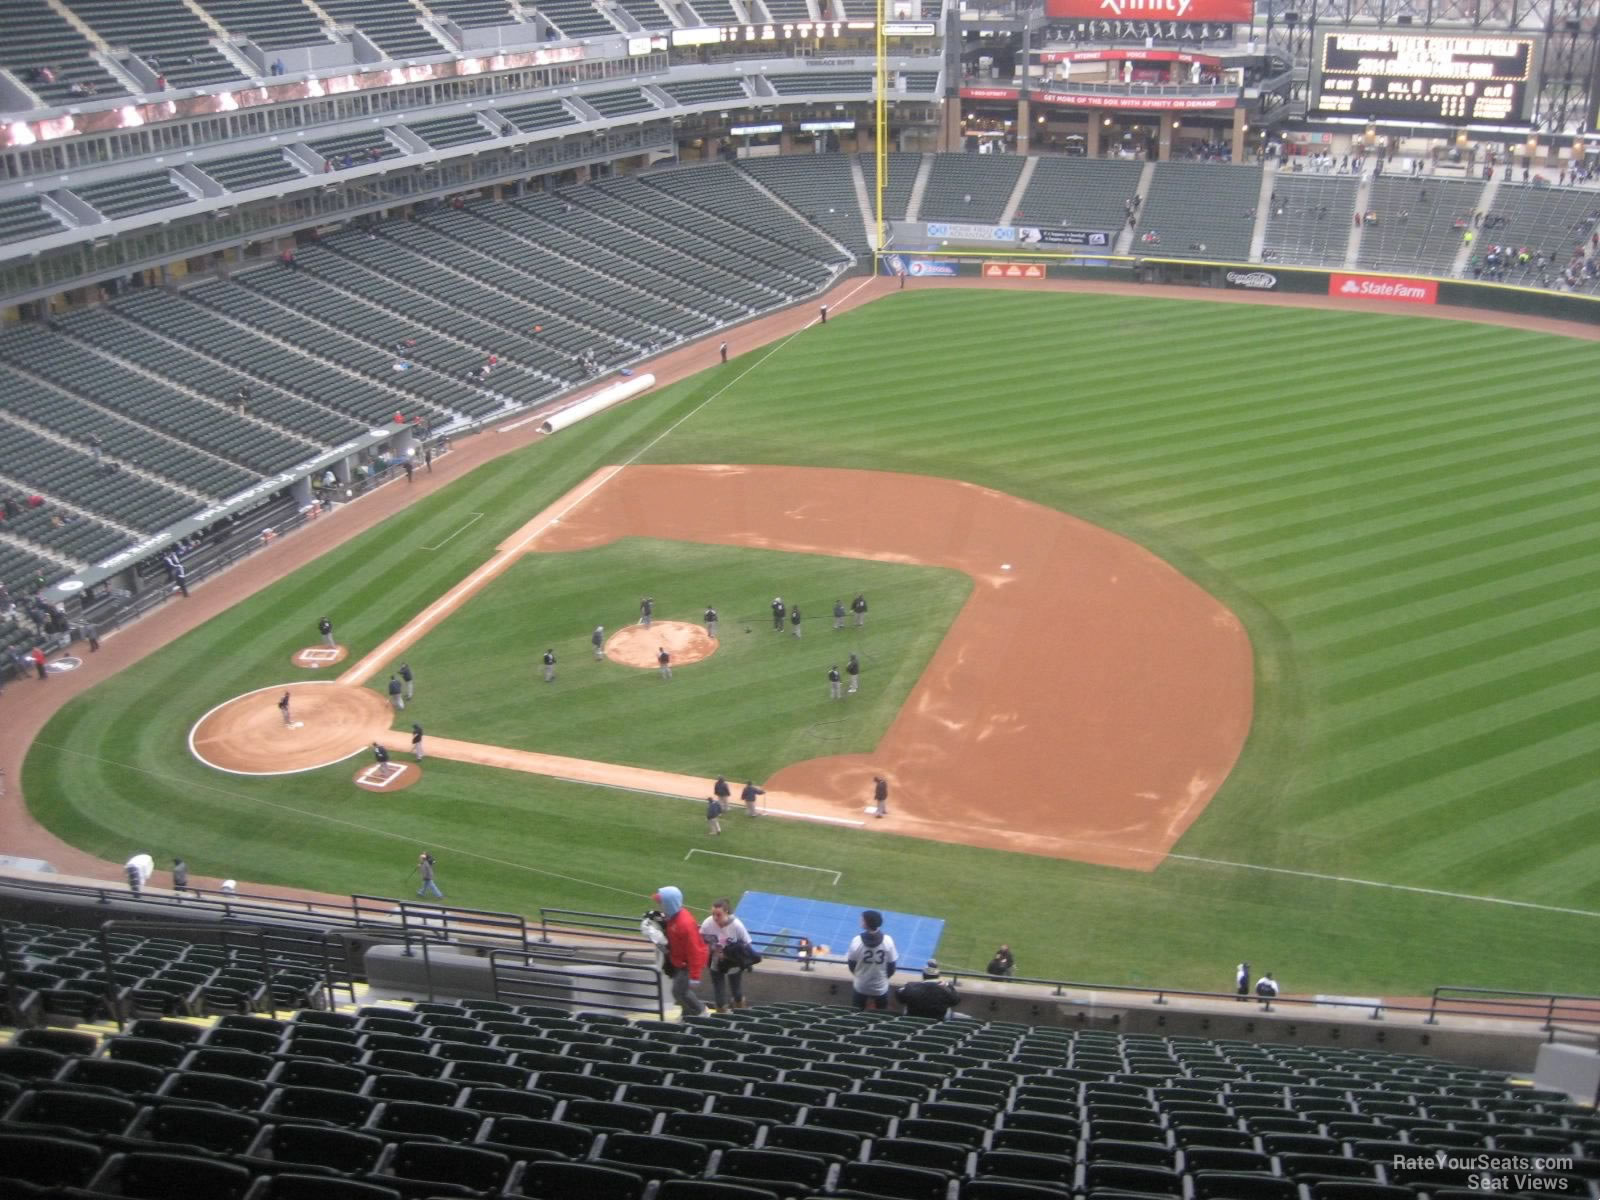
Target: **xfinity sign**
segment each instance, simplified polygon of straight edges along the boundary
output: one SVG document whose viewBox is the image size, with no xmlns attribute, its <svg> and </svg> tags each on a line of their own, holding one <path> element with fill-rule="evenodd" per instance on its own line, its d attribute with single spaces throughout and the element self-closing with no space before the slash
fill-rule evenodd
<svg viewBox="0 0 1600 1200">
<path fill-rule="evenodd" d="M 1113 20 L 1117 19 L 1231 23 L 1250 25 L 1254 15 L 1254 0 L 1047 0 L 1046 11 L 1053 18 Z"/>
</svg>

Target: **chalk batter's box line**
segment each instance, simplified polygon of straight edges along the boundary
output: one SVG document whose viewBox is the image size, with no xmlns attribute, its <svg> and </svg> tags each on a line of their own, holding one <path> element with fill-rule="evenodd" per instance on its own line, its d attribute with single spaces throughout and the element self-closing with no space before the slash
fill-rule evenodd
<svg viewBox="0 0 1600 1200">
<path fill-rule="evenodd" d="M 359 783 L 366 786 L 377 788 L 384 788 L 403 777 L 405 772 L 403 766 L 397 768 L 374 765 L 365 769 L 357 778 Z"/>
<path fill-rule="evenodd" d="M 691 848 L 685 855 L 685 862 L 697 854 L 733 859 L 783 867 L 817 872 L 834 876 L 832 886 L 837 887 L 843 875 L 840 871 L 781 861 L 713 851 L 699 848 Z"/>
<path fill-rule="evenodd" d="M 469 513 L 470 519 L 436 545 L 418 547 L 423 551 L 434 551 L 440 549 L 450 541 L 463 532 L 486 514 L 479 512 Z"/>
</svg>

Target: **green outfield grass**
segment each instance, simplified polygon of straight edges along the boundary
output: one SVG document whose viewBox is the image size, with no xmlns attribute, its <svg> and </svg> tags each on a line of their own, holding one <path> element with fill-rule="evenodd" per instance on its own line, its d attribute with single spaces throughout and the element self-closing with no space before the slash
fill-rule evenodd
<svg viewBox="0 0 1600 1200">
<path fill-rule="evenodd" d="M 693 774 L 762 779 L 787 763 L 820 756 L 870 751 L 887 729 L 972 587 L 961 572 L 848 559 L 630 538 L 591 551 L 525 556 L 417 643 L 405 656 L 424 682 L 405 713 L 433 732 L 466 740 Z M 670 685 L 653 671 L 593 660 L 589 634 L 603 619 L 608 633 L 637 618 L 637 596 L 656 597 L 655 619 L 702 623 L 707 603 L 716 602 L 721 616 L 718 651 L 700 664 L 677 665 Z M 864 690 L 842 702 L 831 701 L 826 672 L 853 652 L 862 658 Z M 859 591 L 869 595 L 875 620 L 864 629 L 831 630 L 833 599 L 848 601 Z M 803 605 L 803 637 L 773 633 L 769 606 L 774 594 Z M 542 654 L 548 646 L 557 653 L 557 680 L 549 686 L 542 682 Z M 372 681 L 382 691 L 388 676 Z"/>
<path fill-rule="evenodd" d="M 694 905 L 756 887 L 945 916 L 944 961 L 979 966 L 999 940 L 1014 944 L 1023 972 L 1099 981 L 1225 987 L 1240 956 L 1276 973 L 1288 991 L 1413 992 L 1442 983 L 1599 991 L 1600 827 L 1594 812 L 1600 732 L 1600 627 L 1591 610 L 1600 574 L 1600 406 L 1593 401 L 1600 347 L 1533 333 L 1399 316 L 1116 297 L 910 290 L 602 416 L 480 470 L 313 564 L 70 705 L 47 726 L 22 774 L 33 811 L 60 836 L 117 862 L 135 850 L 184 855 L 196 871 L 339 891 L 397 892 L 420 844 L 439 849 L 442 884 L 459 903 L 532 912 L 542 905 L 634 912 L 658 884 L 680 882 Z M 223 777 L 188 760 L 182 737 L 195 716 L 229 696 L 294 677 L 286 661 L 326 609 L 360 655 L 493 553 L 494 546 L 599 465 L 623 461 L 687 416 L 643 461 L 783 463 L 896 470 L 968 479 L 1085 517 L 1147 545 L 1231 605 L 1248 625 L 1257 655 L 1257 719 L 1237 771 L 1160 870 L 1146 874 L 735 815 L 716 850 L 844 871 L 836 889 L 807 872 L 684 855 L 705 840 L 698 806 L 431 761 L 422 784 L 391 798 L 356 793 L 346 767 L 275 781 Z M 637 582 L 568 578 L 540 563 L 541 588 L 578 610 L 607 596 L 613 620 L 633 615 Z M 726 727 L 743 716 L 743 688 L 708 699 L 682 763 L 727 758 Z M 584 730 L 585 753 L 627 761 L 644 710 L 619 706 Z M 429 705 L 497 685 L 430 665 L 423 678 Z M 426 718 L 443 733 L 461 714 Z M 514 666 L 531 676 L 533 647 Z"/>
</svg>

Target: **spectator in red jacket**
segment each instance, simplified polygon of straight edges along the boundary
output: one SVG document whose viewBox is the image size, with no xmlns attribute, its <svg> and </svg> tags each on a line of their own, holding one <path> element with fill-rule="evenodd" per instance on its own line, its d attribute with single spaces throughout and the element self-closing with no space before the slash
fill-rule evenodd
<svg viewBox="0 0 1600 1200">
<path fill-rule="evenodd" d="M 703 1015 L 707 1006 L 694 991 L 708 963 L 709 952 L 693 914 L 684 906 L 681 890 L 673 886 L 664 886 L 654 896 L 666 918 L 665 929 L 667 943 L 665 954 L 671 970 L 673 998 L 681 1007 L 683 1017 Z"/>
</svg>

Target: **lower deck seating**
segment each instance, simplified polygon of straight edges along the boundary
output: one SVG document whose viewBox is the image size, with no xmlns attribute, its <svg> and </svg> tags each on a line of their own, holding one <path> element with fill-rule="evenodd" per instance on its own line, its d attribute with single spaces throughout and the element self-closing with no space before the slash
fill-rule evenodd
<svg viewBox="0 0 1600 1200">
<path fill-rule="evenodd" d="M 1344 262 L 1353 225 L 1354 207 L 1359 181 L 1346 176 L 1280 174 L 1275 179 L 1266 217 L 1266 232 L 1263 244 L 1263 261 L 1296 264 L 1339 266 Z"/>
<path fill-rule="evenodd" d="M 1139 217 L 1139 231 L 1135 250 L 1163 256 L 1244 261 L 1249 254 L 1263 177 L 1260 168 L 1216 163 L 1159 163 Z"/>
<path fill-rule="evenodd" d="M 931 1200 L 1130 1194 L 1232 1200 L 1383 1200 L 1464 1186 L 1463 1172 L 1436 1150 L 1570 1156 L 1571 1166 L 1528 1165 L 1544 1187 L 1592 1198 L 1600 1169 L 1600 1117 L 1560 1094 L 1512 1084 L 1501 1074 L 1410 1055 L 969 1021 L 940 1022 L 805 1003 L 781 1003 L 672 1023 L 485 1000 L 182 1019 L 139 1018 L 125 1031 L 24 1030 L 0 1050 L 0 1173 L 31 1187 L 84 1186 L 143 1196 L 327 1195 L 375 1200 L 436 1196 L 630 1197 L 634 1200 L 767 1200 L 834 1193 Z M 43 931 L 28 940 L 30 975 L 49 964 L 91 965 L 80 941 Z M 144 943 L 116 947 L 135 970 L 180 970 L 192 953 Z"/>
<path fill-rule="evenodd" d="M 995 223 L 1000 220 L 1026 161 L 1023 157 L 1012 155 L 985 155 L 961 153 L 941 153 L 936 156 L 919 211 L 919 219 L 962 221 L 977 223 Z"/>
</svg>

